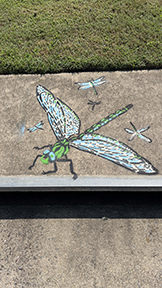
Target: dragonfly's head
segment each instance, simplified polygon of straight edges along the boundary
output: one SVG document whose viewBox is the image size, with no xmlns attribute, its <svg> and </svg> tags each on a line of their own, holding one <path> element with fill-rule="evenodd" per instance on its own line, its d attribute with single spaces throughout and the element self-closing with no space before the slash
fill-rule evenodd
<svg viewBox="0 0 162 288">
<path fill-rule="evenodd" d="M 56 156 L 55 156 L 54 152 L 53 152 L 49 150 L 45 150 L 43 153 L 42 157 L 41 158 L 42 163 L 47 164 L 54 162 L 56 160 Z"/>
</svg>

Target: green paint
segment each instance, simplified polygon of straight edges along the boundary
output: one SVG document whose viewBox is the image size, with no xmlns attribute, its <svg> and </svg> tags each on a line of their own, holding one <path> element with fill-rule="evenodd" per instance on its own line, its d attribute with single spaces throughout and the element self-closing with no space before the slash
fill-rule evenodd
<svg viewBox="0 0 162 288">
<path fill-rule="evenodd" d="M 111 114 L 105 118 L 102 119 L 97 123 L 92 126 L 83 133 L 81 134 L 77 137 L 74 137 L 69 141 L 73 141 L 77 139 L 81 139 L 87 132 L 90 133 L 91 133 L 98 129 L 103 125 L 112 120 L 127 110 L 129 109 L 125 109 L 126 110 L 118 110 L 114 113 L 116 114 Z M 68 140 L 64 138 L 63 140 L 56 142 L 52 149 L 52 150 L 54 153 L 56 158 L 55 161 L 60 158 L 67 154 L 69 150 L 69 142 Z M 45 155 L 44 154 L 41 158 L 42 163 L 47 164 L 49 163 L 49 157 L 48 157 Z M 113 140 L 111 138 L 107 137 L 106 139 L 110 140 L 111 142 L 112 147 L 116 147 L 118 145 L 118 141 L 116 140 L 111 141 Z M 69 107 L 68 109 L 67 107 L 65 108 L 74 113 Z M 93 137 L 97 137 L 98 136 L 97 134 L 93 134 Z M 78 120 L 79 118 L 74 114 L 75 118 Z M 105 137 L 100 135 L 100 138 L 105 138 Z M 57 107 L 59 107 L 59 105 L 57 102 Z M 118 147 L 119 149 L 123 150 L 122 148 Z M 122 151 L 126 153 L 128 151 Z M 55 100 L 54 102 L 56 103 L 57 101 Z M 65 121 L 65 118 L 62 119 Z M 66 126 L 66 123 L 63 125 Z M 52 156 L 51 154 L 51 158 L 52 160 Z M 120 144 L 123 145 L 123 143 Z M 63 106 L 65 106 L 64 104 Z M 141 158 L 140 156 L 139 158 Z"/>
<path fill-rule="evenodd" d="M 59 150 L 55 152 L 55 155 L 57 159 L 62 157 L 64 154 L 64 149 L 65 151 L 64 146 L 60 146 L 60 149 Z"/>
<path fill-rule="evenodd" d="M 54 155 L 50 155 L 51 159 L 53 160 L 55 158 Z"/>
<path fill-rule="evenodd" d="M 60 147 L 60 143 L 58 142 L 57 142 L 52 149 L 53 152 L 56 152 L 54 151 Z"/>
<path fill-rule="evenodd" d="M 44 159 L 44 156 L 46 155 L 42 155 L 41 159 L 42 163 L 47 164 L 49 164 L 49 157 L 48 157 Z"/>
<path fill-rule="evenodd" d="M 69 149 L 68 145 L 67 147 L 66 145 L 66 151 L 65 149 L 64 155 L 68 153 Z"/>
<path fill-rule="evenodd" d="M 78 137 L 75 137 L 71 138 L 71 141 L 78 139 L 76 138 Z"/>
</svg>

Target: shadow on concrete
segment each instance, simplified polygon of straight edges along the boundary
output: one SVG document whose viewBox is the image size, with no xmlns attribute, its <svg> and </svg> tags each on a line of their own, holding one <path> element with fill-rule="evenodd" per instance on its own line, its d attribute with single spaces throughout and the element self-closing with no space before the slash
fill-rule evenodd
<svg viewBox="0 0 162 288">
<path fill-rule="evenodd" d="M 60 218 L 103 218 L 103 220 L 117 218 L 162 218 L 162 193 L 152 192 L 145 193 L 143 192 L 135 192 L 95 192 L 97 191 L 87 193 L 83 192 L 64 192 L 60 193 L 56 192 L 40 192 L 16 192 L 0 193 L 0 219 L 23 219 Z"/>
</svg>

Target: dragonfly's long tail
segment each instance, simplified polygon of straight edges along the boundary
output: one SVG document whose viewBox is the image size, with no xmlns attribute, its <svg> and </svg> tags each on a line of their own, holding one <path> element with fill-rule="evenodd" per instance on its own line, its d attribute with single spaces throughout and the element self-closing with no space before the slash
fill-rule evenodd
<svg viewBox="0 0 162 288">
<path fill-rule="evenodd" d="M 85 130 L 84 134 L 91 133 L 92 133 L 108 123 L 116 118 L 116 117 L 121 115 L 128 111 L 131 107 L 134 107 L 132 106 L 134 105 L 130 104 L 125 107 L 121 109 L 116 111 L 116 112 L 109 115 L 107 117 L 102 119 L 97 123 L 93 125 L 89 128 L 86 130 Z"/>
</svg>

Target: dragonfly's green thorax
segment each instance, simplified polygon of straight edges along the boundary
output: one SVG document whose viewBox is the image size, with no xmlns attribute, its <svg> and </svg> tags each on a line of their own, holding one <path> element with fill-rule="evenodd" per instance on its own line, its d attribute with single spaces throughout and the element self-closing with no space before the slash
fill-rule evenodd
<svg viewBox="0 0 162 288">
<path fill-rule="evenodd" d="M 68 142 L 65 138 L 64 140 L 57 142 L 56 142 L 51 151 L 49 150 L 45 150 L 41 158 L 41 161 L 45 164 L 49 164 L 49 163 L 57 161 L 57 159 L 61 158 L 62 157 L 67 154 L 67 153 L 69 150 L 69 140 Z"/>
<path fill-rule="evenodd" d="M 69 141 L 68 141 L 65 139 L 56 143 L 55 144 L 53 148 L 52 149 L 52 150 L 54 153 L 57 159 L 62 157 L 62 156 L 66 155 L 69 150 Z"/>
</svg>

